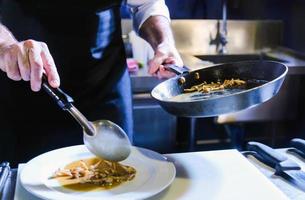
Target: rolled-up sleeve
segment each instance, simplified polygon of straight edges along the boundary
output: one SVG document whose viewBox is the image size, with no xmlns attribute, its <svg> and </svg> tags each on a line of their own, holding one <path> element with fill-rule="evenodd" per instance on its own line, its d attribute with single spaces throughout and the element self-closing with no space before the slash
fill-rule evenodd
<svg viewBox="0 0 305 200">
<path fill-rule="evenodd" d="M 169 20 L 170 20 L 170 17 L 168 8 L 165 3 L 164 0 L 127 0 L 127 4 L 130 8 L 133 20 L 133 26 L 136 32 L 138 32 L 144 22 L 151 16 L 163 16 Z"/>
</svg>

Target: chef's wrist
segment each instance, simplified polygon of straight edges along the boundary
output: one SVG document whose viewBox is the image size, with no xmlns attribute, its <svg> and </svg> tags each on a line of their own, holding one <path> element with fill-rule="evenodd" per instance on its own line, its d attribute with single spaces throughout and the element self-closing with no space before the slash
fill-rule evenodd
<svg viewBox="0 0 305 200">
<path fill-rule="evenodd" d="M 167 40 L 159 44 L 155 47 L 155 51 L 159 51 L 165 54 L 173 50 L 176 50 L 175 43 L 173 41 Z"/>
<path fill-rule="evenodd" d="M 164 56 L 166 58 L 173 58 L 174 62 L 177 66 L 183 66 L 183 62 L 179 53 L 174 43 L 170 42 L 171 43 L 164 42 L 157 46 L 157 48 L 155 50 L 155 55 Z"/>
</svg>

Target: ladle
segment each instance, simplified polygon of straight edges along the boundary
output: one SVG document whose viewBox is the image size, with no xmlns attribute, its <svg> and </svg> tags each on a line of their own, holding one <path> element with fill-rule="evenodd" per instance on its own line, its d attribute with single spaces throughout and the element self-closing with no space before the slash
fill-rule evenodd
<svg viewBox="0 0 305 200">
<path fill-rule="evenodd" d="M 47 77 L 43 74 L 42 88 L 54 99 L 58 106 L 64 110 L 69 112 L 74 118 L 83 128 L 83 140 L 85 145 L 90 152 L 103 159 L 114 161 L 121 161 L 125 159 L 129 156 L 131 149 L 131 144 L 126 133 L 116 124 L 110 121 L 106 120 L 101 120 L 90 122 L 72 103 L 74 102 L 73 99 L 59 88 L 53 88 L 49 85 L 47 81 Z"/>
</svg>

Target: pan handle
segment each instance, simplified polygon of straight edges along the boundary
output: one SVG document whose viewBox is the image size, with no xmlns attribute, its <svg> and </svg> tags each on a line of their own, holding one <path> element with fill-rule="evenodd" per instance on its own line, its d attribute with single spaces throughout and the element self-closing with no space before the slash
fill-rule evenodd
<svg viewBox="0 0 305 200">
<path fill-rule="evenodd" d="M 165 69 L 174 73 L 178 75 L 182 75 L 183 74 L 189 73 L 189 70 L 186 66 L 180 67 L 174 64 L 168 64 L 164 65 L 164 67 Z"/>
</svg>

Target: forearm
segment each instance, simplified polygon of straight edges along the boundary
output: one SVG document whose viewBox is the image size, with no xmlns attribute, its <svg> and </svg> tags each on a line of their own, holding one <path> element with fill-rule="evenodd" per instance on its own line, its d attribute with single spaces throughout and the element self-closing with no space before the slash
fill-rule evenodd
<svg viewBox="0 0 305 200">
<path fill-rule="evenodd" d="M 4 46 L 7 46 L 17 42 L 17 41 L 11 32 L 2 24 L 0 24 L 0 48 Z"/>
<path fill-rule="evenodd" d="M 162 16 L 151 16 L 144 22 L 139 31 L 139 35 L 149 43 L 155 51 L 158 47 L 159 47 L 163 45 L 169 45 L 174 47 L 174 40 L 169 21 L 168 19 Z"/>
<path fill-rule="evenodd" d="M 175 46 L 174 40 L 170 25 L 170 20 L 169 11 L 166 5 L 164 0 L 127 0 L 128 5 L 131 6 L 131 11 L 133 18 L 133 26 L 136 32 L 151 45 L 154 51 L 154 56 L 148 63 L 149 68 L 148 71 L 151 75 L 156 76 L 160 78 L 166 78 L 174 76 L 174 74 L 166 70 L 164 65 L 169 64 L 174 64 L 178 66 L 183 66 L 183 62 Z"/>
</svg>

